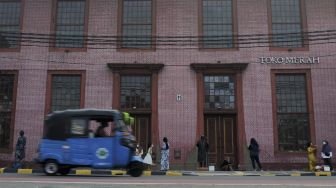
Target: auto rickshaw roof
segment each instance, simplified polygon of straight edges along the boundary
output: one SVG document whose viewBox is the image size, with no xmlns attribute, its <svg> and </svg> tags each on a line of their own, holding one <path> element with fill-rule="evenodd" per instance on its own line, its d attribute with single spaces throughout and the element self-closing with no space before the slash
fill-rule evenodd
<svg viewBox="0 0 336 188">
<path fill-rule="evenodd" d="M 61 118 L 68 118 L 76 116 L 113 116 L 117 114 L 120 115 L 120 113 L 118 110 L 106 109 L 70 109 L 72 110 L 56 111 L 54 112 L 48 115 L 47 114 L 46 121 L 51 120 L 53 120 Z"/>
<path fill-rule="evenodd" d="M 56 111 L 48 115 L 47 116 L 45 120 L 44 130 L 43 137 L 47 139 L 62 140 L 64 140 L 70 136 L 69 130 L 70 122 L 73 117 L 96 118 L 100 119 L 101 118 L 110 118 L 115 120 L 122 119 L 122 115 L 121 114 L 118 110 L 106 109 L 71 109 L 73 110 Z"/>
</svg>

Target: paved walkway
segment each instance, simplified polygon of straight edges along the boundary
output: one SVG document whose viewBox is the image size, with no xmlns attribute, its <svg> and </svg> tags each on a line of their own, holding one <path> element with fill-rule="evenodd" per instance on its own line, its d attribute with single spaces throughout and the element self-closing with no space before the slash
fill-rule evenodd
<svg viewBox="0 0 336 188">
<path fill-rule="evenodd" d="M 295 171 L 212 171 L 214 172 L 206 171 L 169 171 L 165 172 L 159 171 L 144 171 L 143 175 L 146 176 L 158 175 L 167 176 L 336 176 L 336 172 L 317 172 Z M 109 170 L 87 169 L 74 169 L 68 174 L 75 175 L 98 175 L 123 176 L 128 173 L 124 170 Z M 27 174 L 36 174 L 43 173 L 43 169 L 20 169 L 4 168 L 0 168 L 0 174 L 8 173 Z"/>
</svg>

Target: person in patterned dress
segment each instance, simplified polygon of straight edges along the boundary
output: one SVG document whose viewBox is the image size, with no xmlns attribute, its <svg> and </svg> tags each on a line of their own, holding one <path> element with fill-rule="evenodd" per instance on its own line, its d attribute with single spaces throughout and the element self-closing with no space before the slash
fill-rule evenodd
<svg viewBox="0 0 336 188">
<path fill-rule="evenodd" d="M 169 145 L 167 137 L 164 137 L 163 139 L 163 143 L 161 149 L 161 169 L 159 170 L 164 171 L 170 170 L 169 169 Z"/>
</svg>

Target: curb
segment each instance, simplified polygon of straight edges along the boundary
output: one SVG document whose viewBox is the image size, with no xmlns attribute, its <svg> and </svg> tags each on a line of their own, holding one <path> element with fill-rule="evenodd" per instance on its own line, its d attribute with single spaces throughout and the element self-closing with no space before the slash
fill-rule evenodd
<svg viewBox="0 0 336 188">
<path fill-rule="evenodd" d="M 271 177 L 278 176 L 285 176 L 289 177 L 290 176 L 294 177 L 303 176 L 336 176 L 336 172 L 269 172 L 265 171 L 261 173 L 248 172 L 236 171 L 234 172 L 217 172 L 219 173 L 213 172 L 202 172 L 196 173 L 196 176 L 264 176 L 262 177 L 269 176 L 273 176 Z"/>
<path fill-rule="evenodd" d="M 116 176 L 123 176 L 127 175 L 127 171 L 123 170 L 102 170 L 92 169 L 94 170 L 88 169 L 78 169 L 74 170 L 71 170 L 69 174 L 70 175 L 79 175 L 84 176 L 97 175 Z M 33 174 L 44 173 L 42 169 L 22 169 L 4 168 L 0 168 L 0 174 L 10 173 L 21 174 L 25 174 L 25 175 L 29 174 Z M 165 171 L 167 172 L 159 171 L 144 171 L 142 176 L 151 176 L 155 175 L 164 176 L 183 176 L 183 175 L 187 176 L 191 176 L 191 174 L 189 173 L 185 173 L 174 171 Z"/>
<path fill-rule="evenodd" d="M 245 172 L 240 171 L 226 172 L 196 172 L 190 171 L 186 172 L 174 171 L 144 171 L 142 176 L 336 176 L 336 172 L 270 172 L 264 171 L 263 173 Z M 76 169 L 70 171 L 69 175 L 92 176 L 90 175 L 119 176 L 123 176 L 127 175 L 127 171 L 123 170 L 115 170 L 83 169 Z M 4 168 L 0 168 L 0 174 L 13 173 L 25 175 L 30 174 L 37 174 L 44 173 L 42 169 L 22 169 Z"/>
</svg>

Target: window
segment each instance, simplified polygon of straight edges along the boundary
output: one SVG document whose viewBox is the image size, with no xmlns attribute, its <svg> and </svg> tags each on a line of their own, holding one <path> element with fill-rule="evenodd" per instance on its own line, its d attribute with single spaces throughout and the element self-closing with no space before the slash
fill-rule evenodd
<svg viewBox="0 0 336 188">
<path fill-rule="evenodd" d="M 230 110 L 235 109 L 235 84 L 233 76 L 223 75 L 221 76 L 204 76 L 204 83 L 205 109 L 209 109 L 216 110 L 220 109 L 223 110 Z"/>
<path fill-rule="evenodd" d="M 73 136 L 86 136 L 87 132 L 87 120 L 85 119 L 72 119 L 71 122 L 71 127 L 70 131 Z"/>
<path fill-rule="evenodd" d="M 301 12 L 301 7 L 303 3 L 302 0 L 271 0 L 271 17 L 272 23 L 271 21 L 272 42 L 271 47 L 290 48 L 299 48 L 304 46 L 303 24 L 302 20 L 303 20 Z"/>
<path fill-rule="evenodd" d="M 122 76 L 121 79 L 121 86 L 120 95 L 121 99 L 120 103 L 122 109 L 150 109 L 151 107 L 151 80 L 150 76 Z"/>
<path fill-rule="evenodd" d="M 84 48 L 84 38 L 86 23 L 85 25 L 85 20 L 86 0 L 57 0 L 56 10 L 55 31 L 56 36 L 55 37 L 55 48 Z"/>
<path fill-rule="evenodd" d="M 276 122 L 278 130 L 278 143 L 279 151 L 304 151 L 306 143 L 310 142 L 310 128 L 308 106 L 307 101 L 307 83 L 305 74 L 275 74 L 275 84 L 276 106 L 276 116 L 277 120 Z"/>
<path fill-rule="evenodd" d="M 121 48 L 134 48 L 147 49 L 152 47 L 152 32 L 153 28 L 152 21 L 152 0 L 123 0 L 122 31 L 122 41 Z"/>
<path fill-rule="evenodd" d="M 65 110 L 68 109 L 77 109 L 81 107 L 81 75 L 52 75 L 51 84 L 51 111 Z"/>
<path fill-rule="evenodd" d="M 21 1 L 19 0 L 13 0 L 11 1 L 0 1 L 0 49 L 3 48 L 18 48 L 20 39 L 21 12 Z"/>
<path fill-rule="evenodd" d="M 203 48 L 231 48 L 235 47 L 234 40 L 234 25 L 233 21 L 234 19 L 233 0 L 202 0 L 202 20 L 203 18 L 202 29 L 203 37 L 202 42 Z"/>
<path fill-rule="evenodd" d="M 11 145 L 12 138 L 11 137 L 11 133 L 13 129 L 14 120 L 15 100 L 15 89 L 16 75 L 14 74 L 1 74 L 0 72 L 0 149 L 10 149 Z"/>
<path fill-rule="evenodd" d="M 89 134 L 92 133 L 94 134 L 90 137 L 105 137 L 114 136 L 115 132 L 115 127 L 116 129 L 115 123 L 113 120 L 113 119 L 107 117 L 101 116 L 103 117 L 98 117 L 90 118 L 88 123 Z"/>
</svg>

